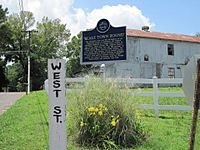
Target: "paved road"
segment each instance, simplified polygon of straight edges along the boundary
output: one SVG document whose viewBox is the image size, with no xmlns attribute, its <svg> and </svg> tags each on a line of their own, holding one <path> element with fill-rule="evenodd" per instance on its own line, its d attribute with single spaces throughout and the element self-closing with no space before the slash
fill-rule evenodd
<svg viewBox="0 0 200 150">
<path fill-rule="evenodd" d="M 25 92 L 0 92 L 0 115 L 2 114 L 12 105 L 19 99 L 24 95 L 25 95 Z"/>
</svg>

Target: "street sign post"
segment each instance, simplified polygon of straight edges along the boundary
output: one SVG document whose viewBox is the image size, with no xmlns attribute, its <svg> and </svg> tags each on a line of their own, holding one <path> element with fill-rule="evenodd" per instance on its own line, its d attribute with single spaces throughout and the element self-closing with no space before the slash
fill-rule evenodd
<svg viewBox="0 0 200 150">
<path fill-rule="evenodd" d="M 125 60 L 127 59 L 126 44 L 126 27 L 112 27 L 109 22 L 109 21 L 105 19 L 101 19 L 97 24 L 96 28 L 91 31 L 86 31 L 82 32 L 82 44 L 81 55 L 80 60 L 81 64 L 103 64 L 114 61 L 120 61 Z"/>
<path fill-rule="evenodd" d="M 65 71 L 66 73 L 65 66 L 65 60 L 61 59 L 49 59 L 48 62 L 48 103 L 49 123 L 49 149 L 52 150 L 66 150 L 66 104 L 65 91 L 66 93 L 65 86 Z"/>
</svg>

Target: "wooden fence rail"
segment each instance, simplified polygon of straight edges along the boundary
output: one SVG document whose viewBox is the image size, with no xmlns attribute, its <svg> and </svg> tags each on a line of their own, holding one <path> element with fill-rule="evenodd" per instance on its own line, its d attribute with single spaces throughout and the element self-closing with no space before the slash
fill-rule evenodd
<svg viewBox="0 0 200 150">
<path fill-rule="evenodd" d="M 170 79 L 166 78 L 158 79 L 157 77 L 153 77 L 153 79 L 133 79 L 123 78 L 111 79 L 114 81 L 118 83 L 132 85 L 138 84 L 145 85 L 145 84 L 152 85 L 153 89 L 153 92 L 131 92 L 130 95 L 139 96 L 144 96 L 153 97 L 154 103 L 155 104 L 140 104 L 139 106 L 144 109 L 154 109 L 155 111 L 156 116 L 159 116 L 159 110 L 192 110 L 192 106 L 188 105 L 190 104 L 183 106 L 185 105 L 159 105 L 159 97 L 185 97 L 184 93 L 170 92 L 159 92 L 158 90 L 159 84 L 165 84 L 165 87 L 167 84 L 171 85 L 175 84 L 182 85 L 183 81 L 183 79 L 181 78 Z M 86 78 L 67 78 L 66 81 L 66 83 L 70 84 L 71 83 L 83 83 L 88 79 Z M 78 89 L 67 89 L 67 92 L 76 91 L 78 91 Z M 110 78 L 106 78 L 106 80 L 110 80 Z"/>
</svg>

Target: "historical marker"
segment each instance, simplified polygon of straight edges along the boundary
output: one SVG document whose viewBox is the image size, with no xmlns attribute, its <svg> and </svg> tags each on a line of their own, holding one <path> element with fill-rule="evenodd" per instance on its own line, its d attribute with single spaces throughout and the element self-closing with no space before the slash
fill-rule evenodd
<svg viewBox="0 0 200 150">
<path fill-rule="evenodd" d="M 65 71 L 66 73 L 65 66 L 65 60 L 61 59 L 49 59 L 48 62 L 48 99 L 49 119 L 49 149 L 52 150 L 66 150 L 66 111 L 65 84 Z"/>
<path fill-rule="evenodd" d="M 118 61 L 125 60 L 127 59 L 126 44 L 126 27 L 112 27 L 109 22 L 109 21 L 105 19 L 101 19 L 97 24 L 96 28 L 91 31 L 86 31 L 82 32 L 82 39 L 81 60 L 81 64 L 93 64 L 98 63 L 100 64 L 105 63 L 111 61 Z"/>
</svg>

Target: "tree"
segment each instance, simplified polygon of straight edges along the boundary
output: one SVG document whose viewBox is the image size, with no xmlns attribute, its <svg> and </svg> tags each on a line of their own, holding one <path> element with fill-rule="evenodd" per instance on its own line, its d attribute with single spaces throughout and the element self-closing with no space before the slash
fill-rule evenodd
<svg viewBox="0 0 200 150">
<path fill-rule="evenodd" d="M 196 36 L 199 37 L 200 37 L 200 33 L 197 33 Z"/>
<path fill-rule="evenodd" d="M 2 51 L 7 49 L 8 47 L 8 45 L 10 38 L 9 39 L 10 32 L 8 28 L 5 23 L 6 21 L 6 14 L 8 13 L 8 9 L 7 8 L 5 9 L 2 8 L 2 5 L 0 5 L 0 52 L 2 52 Z"/>
<path fill-rule="evenodd" d="M 41 56 L 47 58 L 62 58 L 66 53 L 66 46 L 69 40 L 70 35 L 70 31 L 67 29 L 65 24 L 61 24 L 61 22 L 59 19 L 51 20 L 46 17 L 45 16 L 40 24 L 38 21 L 37 25 L 37 29 L 38 33 L 36 39 L 32 42 L 37 44 L 35 48 L 36 52 L 37 53 Z"/>
<path fill-rule="evenodd" d="M 10 32 L 8 47 L 8 48 L 3 50 L 4 54 L 6 63 L 7 62 L 12 62 L 16 64 L 21 65 L 20 70 L 16 70 L 16 71 L 20 71 L 19 75 L 23 75 L 22 76 L 18 76 L 18 78 L 15 84 L 17 88 L 18 87 L 23 87 L 24 85 L 27 81 L 27 48 L 27 37 L 24 31 L 25 30 L 27 30 L 33 26 L 35 22 L 35 18 L 33 17 L 33 13 L 26 11 L 22 12 L 18 13 L 20 14 L 13 14 L 8 17 L 6 23 L 5 23 L 8 28 Z M 14 79 L 11 81 L 15 81 Z"/>
<path fill-rule="evenodd" d="M 32 66 L 31 65 L 32 70 L 30 71 L 35 72 L 34 76 L 32 76 L 33 86 L 37 90 L 43 83 L 46 78 L 47 80 L 47 62 L 48 58 L 62 58 L 66 53 L 66 46 L 69 40 L 70 34 L 69 30 L 67 29 L 65 24 L 61 24 L 60 20 L 59 19 L 51 20 L 46 17 L 44 17 L 41 23 L 37 22 L 37 29 L 38 33 L 33 35 L 32 38 L 31 56 L 32 60 L 31 62 Z"/>
<path fill-rule="evenodd" d="M 32 33 L 30 37 L 30 45 L 31 67 L 31 73 L 32 89 L 35 90 L 39 89 L 43 85 L 43 81 L 47 78 L 47 58 L 62 58 L 66 53 L 66 45 L 68 42 L 70 36 L 70 32 L 66 29 L 66 25 L 60 23 L 60 19 L 50 20 L 45 16 L 41 22 L 37 22 L 37 26 L 36 29 L 39 33 Z M 6 61 L 11 61 L 15 63 L 12 65 L 18 65 L 13 68 L 20 68 L 19 71 L 22 72 L 16 75 L 23 75 L 18 80 L 12 79 L 13 83 L 14 81 L 18 87 L 22 87 L 27 81 L 27 61 L 28 43 L 29 37 L 26 36 L 24 29 L 29 30 L 34 24 L 35 20 L 31 12 L 22 12 L 19 14 L 14 14 L 8 17 L 7 25 L 12 33 L 11 40 L 9 46 L 10 52 L 5 54 Z M 17 69 L 13 69 L 12 68 L 13 72 Z"/>
<path fill-rule="evenodd" d="M 6 78 L 5 71 L 6 65 L 5 61 L 1 58 L 1 56 L 3 56 L 2 50 L 3 52 L 6 48 L 7 49 L 9 41 L 9 37 L 10 33 L 6 25 L 5 26 L 6 19 L 6 15 L 8 12 L 7 13 L 7 8 L 5 9 L 2 8 L 2 5 L 0 5 L 0 87 L 0 91 L 2 91 L 2 87 L 7 86 L 8 82 L 8 80 Z"/>
<path fill-rule="evenodd" d="M 8 27 L 11 32 L 11 39 L 9 45 L 9 51 L 11 51 L 7 54 L 6 55 L 6 60 L 9 61 L 17 62 L 20 61 L 20 65 L 21 64 L 24 70 L 26 66 L 25 65 L 27 60 L 23 58 L 26 58 L 27 46 L 27 39 L 26 35 L 24 31 L 29 29 L 33 26 L 35 22 L 35 18 L 33 17 L 33 13 L 26 11 L 22 12 L 18 13 L 20 14 L 13 14 L 9 16 L 6 23 Z M 13 50 L 13 54 L 12 52 Z M 26 53 L 23 53 L 24 52 Z"/>
<path fill-rule="evenodd" d="M 5 74 L 5 70 L 6 66 L 5 60 L 4 62 L 0 57 L 0 93 L 2 91 L 2 87 L 6 87 L 8 83 L 8 80 Z"/>
<path fill-rule="evenodd" d="M 80 62 L 80 58 L 81 42 L 81 34 L 82 36 L 81 32 L 75 36 L 74 35 L 69 43 L 68 42 L 67 49 L 67 55 L 66 55 L 68 60 L 67 63 L 67 76 L 69 77 L 73 77 L 83 74 L 88 73 L 88 72 L 92 67 L 92 65 L 81 65 Z"/>
<path fill-rule="evenodd" d="M 19 62 L 17 63 L 15 63 L 11 65 L 9 65 L 5 68 L 7 68 L 7 78 L 9 81 L 9 91 L 25 91 L 26 89 L 26 88 L 22 82 L 21 83 L 23 76 L 24 78 L 24 74 L 22 66 Z"/>
</svg>

